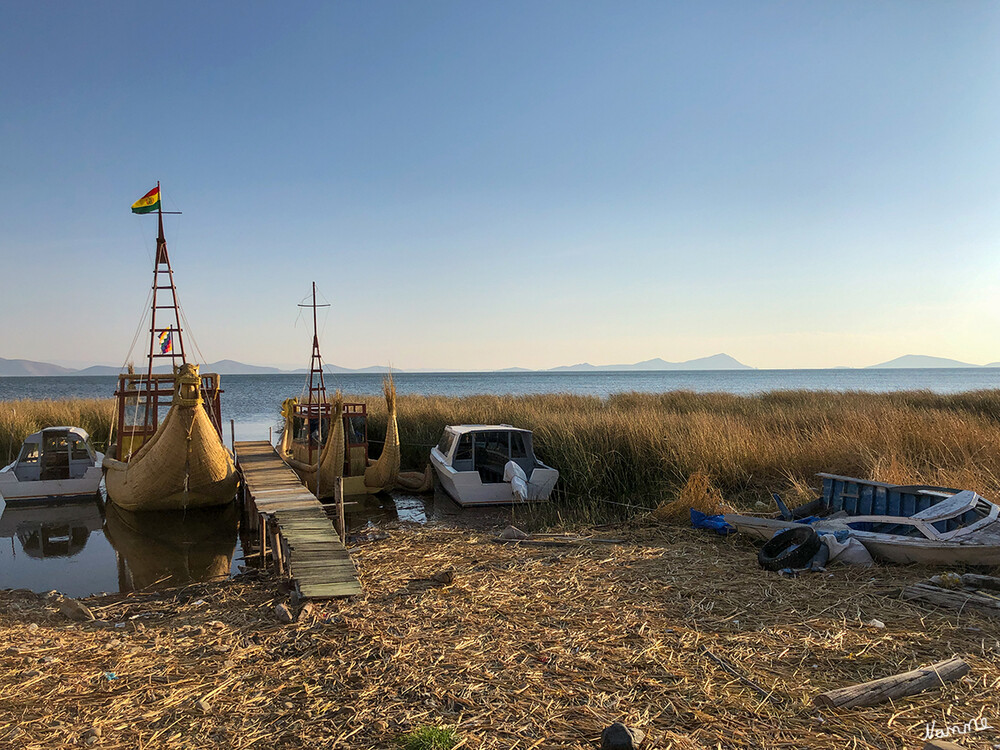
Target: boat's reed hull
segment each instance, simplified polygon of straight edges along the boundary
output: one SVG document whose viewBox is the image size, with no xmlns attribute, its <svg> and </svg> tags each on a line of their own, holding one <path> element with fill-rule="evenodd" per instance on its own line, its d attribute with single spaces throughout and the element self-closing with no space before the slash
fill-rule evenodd
<svg viewBox="0 0 1000 750">
<path fill-rule="evenodd" d="M 293 409 L 289 407 L 284 408 L 285 426 L 279 444 L 279 454 L 311 492 L 321 499 L 333 498 L 338 479 L 342 479 L 344 496 L 368 495 L 393 489 L 396 485 L 399 474 L 401 460 L 398 427 L 395 409 L 395 391 L 389 392 L 389 385 L 386 394 L 388 414 L 386 436 L 380 457 L 365 468 L 363 475 L 344 476 L 345 455 L 347 450 L 340 401 L 335 405 L 329 434 L 318 457 L 313 459 L 316 463 L 309 463 L 308 446 L 291 440 L 293 425 Z"/>
<path fill-rule="evenodd" d="M 176 510 L 227 504 L 234 499 L 238 478 L 232 456 L 222 441 L 202 405 L 184 406 L 174 404 L 155 433 L 127 463 L 106 458 L 104 462 L 106 488 L 110 501 L 129 511 Z"/>
</svg>

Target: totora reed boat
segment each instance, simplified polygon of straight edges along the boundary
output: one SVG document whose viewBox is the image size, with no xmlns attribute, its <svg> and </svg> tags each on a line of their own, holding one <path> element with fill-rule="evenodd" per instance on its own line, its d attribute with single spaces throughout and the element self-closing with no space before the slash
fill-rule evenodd
<svg viewBox="0 0 1000 750">
<path fill-rule="evenodd" d="M 221 388 L 218 374 L 200 374 L 197 366 L 186 361 L 181 324 L 183 316 L 178 303 L 164 233 L 158 186 L 132 206 L 135 213 L 158 213 L 158 232 L 153 281 L 148 365 L 145 373 L 128 372 L 120 375 L 116 396 L 116 439 L 112 457 L 104 458 L 105 481 L 109 500 L 129 511 L 175 510 L 226 504 L 235 498 L 237 479 L 234 461 L 221 436 Z M 154 373 L 154 361 L 170 360 L 170 373 Z"/>
<path fill-rule="evenodd" d="M 400 474 L 400 449 L 396 410 L 396 394 L 391 375 L 384 380 L 388 422 L 382 451 L 377 461 L 370 460 L 367 430 L 367 409 L 365 403 L 344 403 L 338 390 L 331 402 L 326 393 L 323 366 L 318 342 L 316 310 L 323 305 L 317 305 L 315 283 L 312 284 L 312 303 L 304 306 L 313 308 L 313 342 L 309 376 L 300 398 L 286 399 L 281 406 L 284 425 L 278 447 L 280 456 L 297 474 L 310 490 L 320 498 L 333 497 L 337 480 L 343 479 L 344 496 L 371 494 L 392 489 L 398 485 L 413 491 L 427 491 L 428 477 L 426 473 L 408 472 Z"/>
</svg>

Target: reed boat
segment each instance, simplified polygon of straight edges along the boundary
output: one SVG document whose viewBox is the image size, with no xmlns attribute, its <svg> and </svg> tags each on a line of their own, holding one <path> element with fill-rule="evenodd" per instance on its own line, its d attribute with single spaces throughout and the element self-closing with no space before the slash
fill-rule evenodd
<svg viewBox="0 0 1000 750">
<path fill-rule="evenodd" d="M 320 499 L 333 497 L 338 480 L 342 480 L 344 496 L 357 496 L 391 490 L 400 483 L 417 484 L 426 480 L 425 474 L 407 473 L 400 475 L 400 450 L 396 408 L 396 391 L 391 375 L 386 377 L 383 383 L 387 409 L 387 429 L 382 451 L 377 460 L 370 460 L 367 427 L 367 406 L 363 403 L 344 403 L 338 390 L 332 400 L 327 395 L 317 330 L 317 308 L 324 306 L 316 304 L 316 288 L 313 282 L 311 304 L 301 306 L 313 308 L 313 341 L 308 380 L 299 398 L 285 399 L 281 408 L 284 424 L 278 447 L 279 456 L 292 468 L 307 487 Z"/>
<path fill-rule="evenodd" d="M 887 562 L 939 565 L 965 565 L 988 566 L 1000 565 L 1000 507 L 971 491 L 926 485 L 896 485 L 831 474 L 818 474 L 823 483 L 822 497 L 788 512 L 783 519 L 726 513 L 725 520 L 741 532 L 762 540 L 768 540 L 777 532 L 806 522 L 819 533 L 831 533 L 846 529 L 865 546 L 873 558 Z"/>
<path fill-rule="evenodd" d="M 186 360 L 180 310 L 164 234 L 158 186 L 133 206 L 133 213 L 158 213 L 158 236 L 153 278 L 148 363 L 145 373 L 136 373 L 132 367 L 120 376 L 116 393 L 117 416 L 114 455 L 104 459 L 105 484 L 110 501 L 129 511 L 177 510 L 227 504 L 235 498 L 238 477 L 232 455 L 223 443 L 221 428 L 221 390 L 219 374 L 202 374 L 196 365 Z M 169 360 L 170 373 L 154 372 L 154 363 Z"/>
</svg>

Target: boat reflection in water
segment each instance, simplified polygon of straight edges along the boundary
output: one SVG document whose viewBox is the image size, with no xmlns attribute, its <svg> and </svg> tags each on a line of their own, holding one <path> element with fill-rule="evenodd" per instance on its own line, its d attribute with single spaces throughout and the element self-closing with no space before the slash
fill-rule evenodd
<svg viewBox="0 0 1000 750">
<path fill-rule="evenodd" d="M 227 577 L 230 573 L 238 533 L 239 513 L 236 502 L 223 506 L 172 511 L 131 512 L 109 502 L 106 507 L 105 533 L 118 555 L 119 591 L 124 592 L 149 588 L 166 588 L 193 582 Z"/>
<path fill-rule="evenodd" d="M 82 501 L 23 505 L 6 504 L 0 517 L 0 538 L 17 538 L 25 555 L 36 559 L 63 558 L 75 556 L 83 550 L 92 532 L 100 530 L 103 524 L 100 497 L 96 496 Z"/>
</svg>

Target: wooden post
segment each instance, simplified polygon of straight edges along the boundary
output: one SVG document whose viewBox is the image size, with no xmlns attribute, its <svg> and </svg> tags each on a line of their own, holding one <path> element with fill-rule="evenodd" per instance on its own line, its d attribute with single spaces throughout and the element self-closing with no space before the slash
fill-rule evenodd
<svg viewBox="0 0 1000 750">
<path fill-rule="evenodd" d="M 844 708 L 875 705 L 879 703 L 916 694 L 925 690 L 942 686 L 944 683 L 958 679 L 967 673 L 971 667 L 960 657 L 954 657 L 916 670 L 865 683 L 825 692 L 815 697 L 813 701 L 816 706 Z"/>
<path fill-rule="evenodd" d="M 283 551 L 281 546 L 280 529 L 277 525 L 272 523 L 270 528 L 272 556 L 279 574 L 285 573 L 285 563 Z"/>
<path fill-rule="evenodd" d="M 343 484 L 343 477 L 337 477 L 334 489 L 336 516 L 337 531 L 340 537 L 342 543 L 346 546 L 346 531 L 344 505 Z"/>
<path fill-rule="evenodd" d="M 234 419 L 230 419 L 231 427 L 231 445 L 234 456 L 236 452 L 235 449 L 235 428 Z"/>
<path fill-rule="evenodd" d="M 267 524 L 266 517 L 262 515 L 259 515 L 260 546 L 261 564 L 261 569 L 266 569 L 267 565 Z"/>
</svg>

